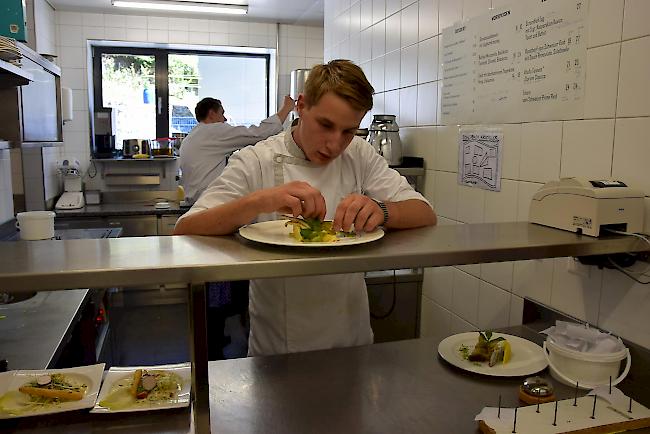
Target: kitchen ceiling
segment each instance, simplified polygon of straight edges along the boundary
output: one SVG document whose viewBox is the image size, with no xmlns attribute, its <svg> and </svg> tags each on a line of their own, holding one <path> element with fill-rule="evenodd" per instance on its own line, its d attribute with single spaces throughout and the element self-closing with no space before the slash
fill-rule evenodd
<svg viewBox="0 0 650 434">
<path fill-rule="evenodd" d="M 286 24 L 309 25 L 323 25 L 324 11 L 324 0 L 248 0 L 249 12 L 244 17 L 225 15 L 214 15 L 210 18 L 246 21 L 275 22 Z M 163 16 L 206 17 L 206 14 L 172 13 L 160 11 L 130 10 L 115 7 L 111 5 L 111 0 L 48 0 L 56 10 L 70 10 L 88 12 L 139 15 L 158 15 Z"/>
</svg>

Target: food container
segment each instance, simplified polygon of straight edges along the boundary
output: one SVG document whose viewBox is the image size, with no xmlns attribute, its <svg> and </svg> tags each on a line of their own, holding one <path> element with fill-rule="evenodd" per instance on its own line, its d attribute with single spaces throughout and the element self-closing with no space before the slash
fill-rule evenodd
<svg viewBox="0 0 650 434">
<path fill-rule="evenodd" d="M 20 238 L 23 240 L 39 240 L 50 239 L 54 237 L 54 223 L 55 213 L 51 211 L 31 211 L 27 212 L 18 213 L 16 225 L 20 232 Z"/>
<path fill-rule="evenodd" d="M 151 155 L 155 158 L 169 158 L 174 156 L 174 148 L 178 139 L 173 137 L 169 138 L 158 138 L 152 142 L 151 147 Z"/>
<path fill-rule="evenodd" d="M 557 380 L 567 385 L 575 387 L 577 382 L 579 387 L 583 389 L 592 389 L 600 385 L 609 385 L 610 377 L 612 386 L 621 382 L 630 371 L 631 359 L 628 347 L 614 353 L 590 353 L 572 350 L 559 345 L 549 338 L 544 343 L 544 352 L 548 362 L 551 375 Z M 623 372 L 619 375 L 621 362 L 627 358 L 626 365 Z"/>
<path fill-rule="evenodd" d="M 85 200 L 86 204 L 90 205 L 94 205 L 102 203 L 101 202 L 101 192 L 98 190 L 86 190 L 85 193 Z"/>
</svg>

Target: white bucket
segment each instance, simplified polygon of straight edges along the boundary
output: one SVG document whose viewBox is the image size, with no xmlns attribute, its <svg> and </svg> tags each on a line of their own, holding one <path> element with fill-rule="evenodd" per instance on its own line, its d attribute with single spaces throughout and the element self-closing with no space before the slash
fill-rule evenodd
<svg viewBox="0 0 650 434">
<path fill-rule="evenodd" d="M 50 239 L 54 237 L 54 223 L 55 213 L 51 211 L 31 211 L 27 212 L 17 213 L 17 219 L 16 226 L 20 231 L 20 238 L 23 240 L 39 240 Z"/>
<path fill-rule="evenodd" d="M 548 339 L 544 342 L 543 349 L 549 365 L 551 374 L 555 379 L 567 385 L 575 387 L 577 382 L 579 387 L 583 389 L 592 389 L 598 386 L 609 385 L 610 377 L 612 386 L 621 382 L 628 374 L 631 363 L 631 359 L 628 347 L 613 353 L 587 353 L 568 349 L 557 344 L 552 339 Z M 628 359 L 624 370 L 619 376 L 621 361 Z"/>
</svg>

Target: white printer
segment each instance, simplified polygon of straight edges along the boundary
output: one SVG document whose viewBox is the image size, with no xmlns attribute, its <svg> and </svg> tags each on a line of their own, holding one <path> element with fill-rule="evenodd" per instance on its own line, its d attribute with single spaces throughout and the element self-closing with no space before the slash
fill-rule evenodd
<svg viewBox="0 0 650 434">
<path fill-rule="evenodd" d="M 608 227 L 612 229 L 630 232 L 642 232 L 644 222 L 644 196 L 643 192 L 631 188 L 621 181 L 611 180 L 599 180 L 591 181 L 575 178 L 562 178 L 558 181 L 552 181 L 545 184 L 533 197 L 530 207 L 529 218 L 530 222 L 596 237 L 601 234 L 601 228 Z"/>
</svg>

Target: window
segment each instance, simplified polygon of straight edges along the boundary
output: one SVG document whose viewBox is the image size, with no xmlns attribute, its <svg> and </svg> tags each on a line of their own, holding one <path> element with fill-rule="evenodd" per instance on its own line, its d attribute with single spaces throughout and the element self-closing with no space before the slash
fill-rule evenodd
<svg viewBox="0 0 650 434">
<path fill-rule="evenodd" d="M 187 134 L 197 122 L 194 116 L 194 109 L 198 101 L 208 96 L 220 99 L 223 104 L 228 122 L 233 125 L 250 125 L 259 123 L 269 115 L 272 98 L 269 77 L 271 67 L 269 54 L 200 51 L 106 46 L 93 46 L 93 95 L 95 109 L 113 108 L 115 123 L 114 131 L 116 148 L 121 150 L 124 139 L 140 138 L 151 139 Z"/>
</svg>

